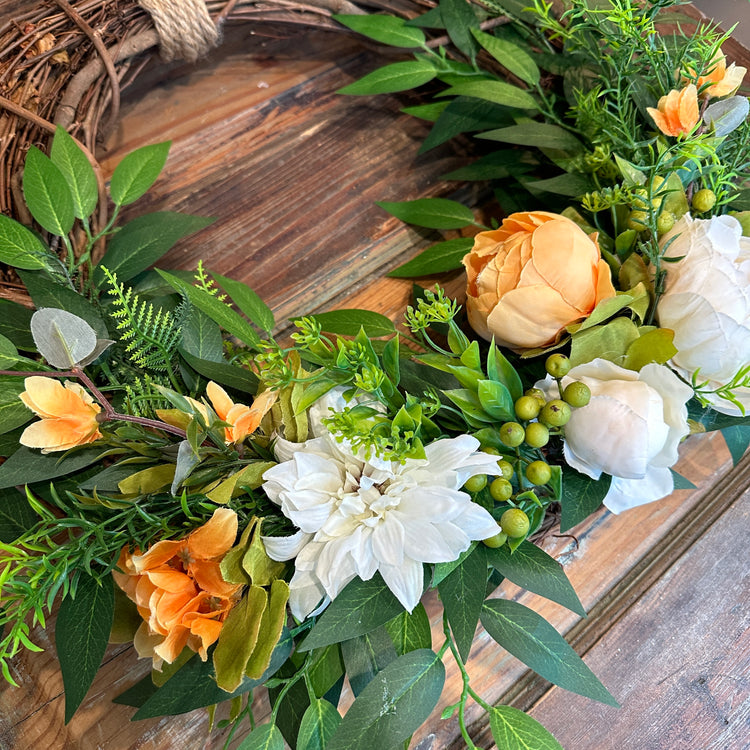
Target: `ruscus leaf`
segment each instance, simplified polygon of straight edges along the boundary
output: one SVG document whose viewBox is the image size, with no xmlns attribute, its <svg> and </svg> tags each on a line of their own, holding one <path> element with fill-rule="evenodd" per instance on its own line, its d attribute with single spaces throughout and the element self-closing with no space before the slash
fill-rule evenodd
<svg viewBox="0 0 750 750">
<path fill-rule="evenodd" d="M 171 142 L 166 142 L 148 145 L 135 150 L 124 157 L 114 169 L 110 184 L 110 194 L 113 201 L 116 205 L 128 205 L 142 196 L 154 183 L 165 165 Z"/>
</svg>

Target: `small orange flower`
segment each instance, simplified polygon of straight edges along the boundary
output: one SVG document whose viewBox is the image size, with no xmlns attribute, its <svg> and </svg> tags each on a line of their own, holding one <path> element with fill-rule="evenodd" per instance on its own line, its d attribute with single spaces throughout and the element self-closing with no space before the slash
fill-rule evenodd
<svg viewBox="0 0 750 750">
<path fill-rule="evenodd" d="M 210 520 L 181 540 L 166 540 L 155 543 L 145 554 L 131 553 L 126 546 L 122 551 L 117 565 L 125 573 L 113 572 L 115 581 L 131 600 L 135 602 L 144 621 L 135 636 L 134 645 L 140 657 L 151 657 L 158 669 L 163 661 L 171 664 L 186 646 L 200 654 L 202 660 L 206 660 L 208 647 L 218 639 L 224 620 L 237 600 L 241 585 L 227 583 L 221 575 L 220 561 L 235 542 L 238 525 L 236 512 L 227 508 L 217 508 Z"/>
<path fill-rule="evenodd" d="M 696 85 L 699 90 L 707 83 L 713 84 L 701 92 L 701 96 L 721 97 L 733 94 L 740 86 L 747 71 L 745 67 L 738 67 L 733 63 L 727 66 L 726 57 L 719 49 L 709 64 L 709 72 L 697 78 Z M 690 70 L 690 76 L 694 78 L 695 72 Z"/>
<path fill-rule="evenodd" d="M 647 108 L 648 113 L 650 114 L 659 130 L 666 135 L 675 137 L 690 132 L 698 122 L 700 118 L 696 86 L 691 83 L 681 90 L 672 90 L 667 95 L 660 98 L 656 108 Z"/>
<path fill-rule="evenodd" d="M 19 395 L 23 403 L 42 419 L 28 426 L 21 435 L 20 443 L 26 447 L 42 449 L 42 453 L 67 450 L 75 446 L 90 443 L 102 437 L 97 419 L 101 407 L 93 401 L 92 397 L 76 382 L 66 381 L 64 385 L 59 381 L 50 377 L 32 376 L 24 380 L 26 390 Z"/>
<path fill-rule="evenodd" d="M 206 393 L 218 417 L 231 426 L 225 429 L 225 438 L 227 443 L 238 443 L 257 430 L 263 417 L 271 409 L 277 398 L 277 393 L 266 389 L 256 397 L 251 407 L 241 404 L 235 404 L 221 387 L 213 382 L 209 382 L 206 388 Z"/>
</svg>

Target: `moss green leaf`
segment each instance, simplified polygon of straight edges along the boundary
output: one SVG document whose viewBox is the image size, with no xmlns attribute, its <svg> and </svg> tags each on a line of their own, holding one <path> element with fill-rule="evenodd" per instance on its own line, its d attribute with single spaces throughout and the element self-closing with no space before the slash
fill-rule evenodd
<svg viewBox="0 0 750 750">
<path fill-rule="evenodd" d="M 68 185 L 73 201 L 75 216 L 81 219 L 88 218 L 94 211 L 98 202 L 98 187 L 95 173 L 88 158 L 75 141 L 64 129 L 58 126 L 53 137 L 50 153 L 51 160 L 63 175 Z"/>
<path fill-rule="evenodd" d="M 414 61 L 393 63 L 375 70 L 357 81 L 342 88 L 336 93 L 351 95 L 370 95 L 396 92 L 416 88 L 432 80 L 437 75 L 433 64 L 425 60 L 416 60 Z"/>
<path fill-rule="evenodd" d="M 113 172 L 110 184 L 110 194 L 113 201 L 116 205 L 128 205 L 142 196 L 154 183 L 165 165 L 171 142 L 167 141 L 142 147 L 126 155 L 118 164 Z"/>
<path fill-rule="evenodd" d="M 557 741 L 539 722 L 521 710 L 508 706 L 494 706 L 489 713 L 491 731 L 497 747 L 506 750 L 564 750 Z"/>
<path fill-rule="evenodd" d="M 271 584 L 268 596 L 268 604 L 263 613 L 258 634 L 256 645 L 245 667 L 245 674 L 247 678 L 259 679 L 269 667 L 271 658 L 281 636 L 286 618 L 286 608 L 289 597 L 289 586 L 284 580 L 274 580 Z"/>
<path fill-rule="evenodd" d="M 536 85 L 540 79 L 540 70 L 530 55 L 517 45 L 484 32 L 477 28 L 472 28 L 471 32 L 476 40 L 489 54 L 509 71 L 528 84 L 532 86 Z"/>
<path fill-rule="evenodd" d="M 538 107 L 536 100 L 525 90 L 506 82 L 493 80 L 469 80 L 458 83 L 441 92 L 439 96 L 468 96 L 492 102 L 517 109 L 534 110 Z"/>
<path fill-rule="evenodd" d="M 55 164 L 35 146 L 31 146 L 26 158 L 23 176 L 23 187 L 24 197 L 31 214 L 42 227 L 51 233 L 60 236 L 66 236 L 71 229 L 75 220 L 73 199 L 65 177 Z"/>
</svg>

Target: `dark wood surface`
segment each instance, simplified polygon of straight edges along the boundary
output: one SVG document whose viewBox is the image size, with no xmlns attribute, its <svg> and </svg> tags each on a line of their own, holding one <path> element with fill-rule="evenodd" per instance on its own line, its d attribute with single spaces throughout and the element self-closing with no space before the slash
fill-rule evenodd
<svg viewBox="0 0 750 750">
<path fill-rule="evenodd" d="M 119 129 L 100 152 L 108 170 L 133 147 L 169 138 L 174 141 L 166 172 L 136 211 L 179 210 L 218 217 L 214 225 L 177 245 L 162 266 L 192 269 L 201 257 L 208 268 L 247 281 L 273 306 L 281 329 L 286 317 L 322 308 L 361 306 L 398 316 L 409 298 L 410 282 L 382 278 L 383 273 L 412 255 L 430 239 L 404 227 L 375 206 L 373 201 L 453 194 L 458 188 L 439 177 L 462 162 L 461 144 L 417 157 L 417 147 L 429 126 L 397 112 L 412 101 L 409 97 L 343 98 L 333 92 L 384 60 L 347 37 L 317 32 L 270 40 L 238 29 L 229 33 L 226 46 L 199 65 L 154 69 L 127 94 Z M 563 563 L 590 616 L 583 621 L 563 608 L 507 585 L 501 592 L 534 608 L 565 633 L 623 705 L 612 710 L 550 687 L 527 673 L 522 665 L 478 631 L 470 663 L 474 688 L 486 698 L 527 708 L 555 732 L 567 750 L 743 750 L 748 747 L 747 540 L 747 462 L 734 471 L 721 439 L 703 435 L 686 441 L 678 469 L 699 487 L 616 517 L 602 510 L 574 532 L 576 538 L 550 536 L 543 545 Z M 110 647 L 102 670 L 78 714 L 65 726 L 61 679 L 54 655 L 54 619 L 47 634 L 36 634 L 46 652 L 19 656 L 12 668 L 21 688 L 0 687 L 0 748 L 27 750 L 38 747 L 119 750 L 142 748 L 221 748 L 223 734 L 207 735 L 207 717 L 201 710 L 178 718 L 129 723 L 132 709 L 111 704 L 111 699 L 145 675 L 149 664 L 137 661 L 131 647 Z M 455 721 L 440 721 L 438 709 L 415 738 L 413 746 L 425 750 L 462 747 Z M 455 701 L 460 680 L 450 662 L 441 706 Z M 482 748 L 493 743 L 477 712 L 471 730 Z M 460 276 L 448 280 L 449 290 L 461 291 Z"/>
</svg>

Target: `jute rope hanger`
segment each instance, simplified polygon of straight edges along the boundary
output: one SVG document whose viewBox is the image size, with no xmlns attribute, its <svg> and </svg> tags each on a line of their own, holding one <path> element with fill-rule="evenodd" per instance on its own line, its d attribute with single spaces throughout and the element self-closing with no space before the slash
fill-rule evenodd
<svg viewBox="0 0 750 750">
<path fill-rule="evenodd" d="M 165 60 L 182 59 L 193 62 L 208 53 L 210 49 L 219 44 L 221 36 L 219 30 L 211 19 L 205 0 L 138 0 L 138 4 L 150 14 L 159 37 L 161 57 Z"/>
</svg>

